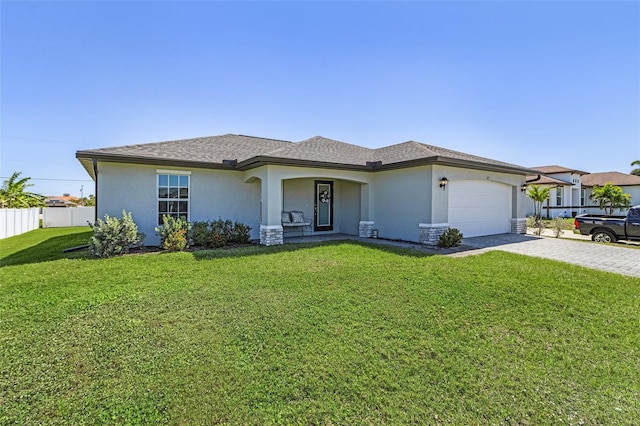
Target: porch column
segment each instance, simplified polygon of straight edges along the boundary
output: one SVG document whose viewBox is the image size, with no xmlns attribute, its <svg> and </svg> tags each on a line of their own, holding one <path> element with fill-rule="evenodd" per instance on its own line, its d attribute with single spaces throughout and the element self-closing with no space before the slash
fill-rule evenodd
<svg viewBox="0 0 640 426">
<path fill-rule="evenodd" d="M 283 229 L 281 223 L 282 197 L 282 179 L 274 175 L 273 171 L 268 170 L 266 176 L 261 180 L 262 190 L 262 221 L 260 227 L 260 244 L 268 246 L 273 245 L 283 244 Z"/>
<path fill-rule="evenodd" d="M 370 184 L 362 183 L 360 186 L 360 195 L 361 197 L 360 208 L 359 237 L 364 238 L 370 238 L 373 236 L 373 232 L 375 225 L 373 218 L 373 196 Z"/>
</svg>

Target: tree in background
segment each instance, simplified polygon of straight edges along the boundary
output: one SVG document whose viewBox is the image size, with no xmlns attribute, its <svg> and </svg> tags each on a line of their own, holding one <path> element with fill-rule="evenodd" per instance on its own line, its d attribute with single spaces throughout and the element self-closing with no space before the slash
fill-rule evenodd
<svg viewBox="0 0 640 426">
<path fill-rule="evenodd" d="M 536 185 L 531 185 L 528 189 L 526 195 L 533 200 L 534 204 L 534 214 L 536 219 L 539 220 L 541 219 L 542 205 L 549 197 L 550 193 L 550 187 L 546 186 Z"/>
<path fill-rule="evenodd" d="M 636 168 L 631 171 L 632 176 L 633 175 L 640 176 L 640 168 Z M 636 160 L 631 163 L 631 166 L 640 166 L 640 160 Z"/>
<path fill-rule="evenodd" d="M 28 177 L 19 179 L 21 172 L 14 172 L 9 179 L 4 181 L 0 190 L 0 208 L 16 208 L 39 207 L 44 206 L 44 198 L 42 195 L 33 193 L 26 191 L 27 188 L 34 185 L 27 182 L 32 178 Z"/>
<path fill-rule="evenodd" d="M 92 194 L 91 193 L 88 197 L 84 197 L 80 199 L 80 204 L 87 207 L 90 206 L 95 206 L 96 204 L 95 196 Z"/>
<path fill-rule="evenodd" d="M 622 188 L 611 183 L 607 183 L 603 186 L 594 186 L 591 197 L 594 201 L 598 202 L 600 208 L 604 210 L 605 214 L 612 215 L 614 210 L 621 210 L 630 208 L 631 195 L 623 192 Z"/>
</svg>

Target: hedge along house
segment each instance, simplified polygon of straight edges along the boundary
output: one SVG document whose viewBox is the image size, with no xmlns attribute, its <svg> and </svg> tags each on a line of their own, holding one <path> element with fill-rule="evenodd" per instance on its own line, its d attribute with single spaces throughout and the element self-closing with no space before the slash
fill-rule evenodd
<svg viewBox="0 0 640 426">
<path fill-rule="evenodd" d="M 505 233 L 524 233 L 526 229 L 526 195 L 522 190 L 526 176 L 534 171 L 519 166 L 411 141 L 377 149 L 371 149 L 317 136 L 297 143 L 249 136 L 227 134 L 219 136 L 79 151 L 76 156 L 96 183 L 97 216 L 119 215 L 123 209 L 130 212 L 149 243 L 158 241 L 154 231 L 164 214 L 184 217 L 193 222 L 221 218 L 241 221 L 252 227 L 252 238 L 259 238 L 262 245 L 283 244 L 282 211 L 298 210 L 312 222 L 311 235 L 338 233 L 370 238 L 376 229 L 379 237 L 433 244 L 448 227 L 460 228 L 465 237 Z"/>
</svg>

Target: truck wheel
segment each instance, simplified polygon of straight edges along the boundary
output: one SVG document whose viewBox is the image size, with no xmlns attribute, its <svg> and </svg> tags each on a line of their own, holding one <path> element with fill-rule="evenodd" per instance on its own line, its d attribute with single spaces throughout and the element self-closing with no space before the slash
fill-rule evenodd
<svg viewBox="0 0 640 426">
<path fill-rule="evenodd" d="M 616 238 L 611 232 L 604 230 L 600 231 L 598 231 L 592 234 L 592 240 L 597 242 L 612 243 L 616 242 Z"/>
</svg>

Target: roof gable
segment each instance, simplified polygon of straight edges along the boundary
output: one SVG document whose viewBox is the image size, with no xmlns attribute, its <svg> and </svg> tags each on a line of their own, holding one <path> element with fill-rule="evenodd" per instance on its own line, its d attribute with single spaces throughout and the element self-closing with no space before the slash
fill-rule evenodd
<svg viewBox="0 0 640 426">
<path fill-rule="evenodd" d="M 334 163 L 358 165 L 365 165 L 367 161 L 372 161 L 374 150 L 364 147 L 322 137 L 323 136 L 316 136 L 314 137 L 297 143 L 293 143 L 263 154 L 264 156 L 278 158 L 284 158 L 296 160 L 315 161 L 330 163 Z"/>
</svg>

